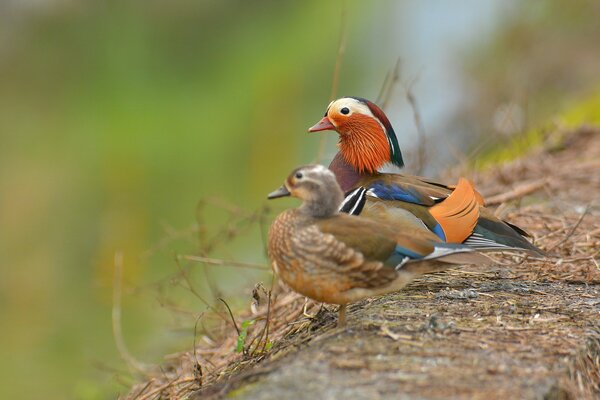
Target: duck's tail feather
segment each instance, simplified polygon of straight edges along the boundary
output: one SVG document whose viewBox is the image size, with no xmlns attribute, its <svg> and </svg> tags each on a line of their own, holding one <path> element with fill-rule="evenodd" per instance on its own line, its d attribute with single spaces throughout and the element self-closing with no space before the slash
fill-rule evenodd
<svg viewBox="0 0 600 400">
<path fill-rule="evenodd" d="M 480 220 L 474 231 L 463 243 L 465 245 L 479 251 L 501 251 L 524 252 L 536 257 L 544 257 L 548 254 L 531 243 L 521 234 L 522 229 L 517 230 L 508 225 L 502 226 L 494 226 L 494 229 L 488 229 L 485 225 L 486 220 Z"/>
<path fill-rule="evenodd" d="M 409 272 L 417 274 L 429 273 L 443 270 L 456 265 L 487 264 L 492 263 L 488 257 L 476 250 L 462 244 L 444 243 L 436 243 L 434 247 L 434 251 L 425 257 L 418 259 L 406 259 L 396 266 L 396 270 Z"/>
</svg>

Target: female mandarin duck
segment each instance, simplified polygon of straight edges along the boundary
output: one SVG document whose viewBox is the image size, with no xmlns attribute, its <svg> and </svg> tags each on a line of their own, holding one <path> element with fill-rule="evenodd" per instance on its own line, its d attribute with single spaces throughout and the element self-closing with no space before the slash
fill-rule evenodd
<svg viewBox="0 0 600 400">
<path fill-rule="evenodd" d="M 518 227 L 495 217 L 492 212 L 483 207 L 483 199 L 467 179 L 461 178 L 455 187 L 442 184 L 419 177 L 377 172 L 388 162 L 400 168 L 404 165 L 401 153 L 395 133 L 387 117 L 379 107 L 366 99 L 355 97 L 344 97 L 330 103 L 324 117 L 308 131 L 335 130 L 339 135 L 339 150 L 329 167 L 335 174 L 338 182 L 347 195 L 342 206 L 342 211 L 395 224 L 398 219 L 412 221 L 415 226 L 425 226 L 442 240 L 449 243 L 462 243 L 477 249 L 492 250 L 513 250 L 524 251 L 534 255 L 544 255 L 542 251 L 523 238 L 530 235 Z"/>
<path fill-rule="evenodd" d="M 338 325 L 344 326 L 346 305 L 364 298 L 399 290 L 420 274 L 442 270 L 456 264 L 472 264 L 486 262 L 488 258 L 467 246 L 442 242 L 440 238 L 427 229 L 417 227 L 400 217 L 394 221 L 394 226 L 383 224 L 367 218 L 340 213 L 339 209 L 344 197 L 333 173 L 321 165 L 308 165 L 296 169 L 289 176 L 282 187 L 269 195 L 269 199 L 292 195 L 304 201 L 299 208 L 288 210 L 280 214 L 270 227 L 268 249 L 274 271 L 285 283 L 298 293 L 318 301 L 340 305 Z"/>
</svg>

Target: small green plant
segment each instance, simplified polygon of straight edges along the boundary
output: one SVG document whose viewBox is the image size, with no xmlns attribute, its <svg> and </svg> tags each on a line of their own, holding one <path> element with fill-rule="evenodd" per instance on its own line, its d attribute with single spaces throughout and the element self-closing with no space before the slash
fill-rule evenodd
<svg viewBox="0 0 600 400">
<path fill-rule="evenodd" d="M 252 326 L 255 322 L 255 320 L 247 320 L 242 323 L 241 328 L 239 332 L 237 341 L 236 352 L 240 353 L 243 352 L 246 340 L 249 327 Z"/>
</svg>

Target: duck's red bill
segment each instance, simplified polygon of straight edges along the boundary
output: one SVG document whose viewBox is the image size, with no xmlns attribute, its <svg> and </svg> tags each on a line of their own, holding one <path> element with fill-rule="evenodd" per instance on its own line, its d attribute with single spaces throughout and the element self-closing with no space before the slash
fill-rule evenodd
<svg viewBox="0 0 600 400">
<path fill-rule="evenodd" d="M 335 127 L 325 115 L 317 124 L 316 124 L 308 129 L 308 132 L 314 132 L 328 130 L 335 130 Z"/>
</svg>

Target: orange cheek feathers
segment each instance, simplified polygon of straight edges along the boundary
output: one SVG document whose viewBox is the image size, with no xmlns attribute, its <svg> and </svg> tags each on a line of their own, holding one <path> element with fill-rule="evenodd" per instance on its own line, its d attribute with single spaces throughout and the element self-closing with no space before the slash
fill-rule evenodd
<svg viewBox="0 0 600 400">
<path fill-rule="evenodd" d="M 360 173 L 374 173 L 386 163 L 390 161 L 390 150 L 388 141 L 385 132 L 379 123 L 371 117 L 361 114 L 354 114 L 338 122 L 336 117 L 336 121 L 340 135 L 340 150 L 345 159 L 349 163 Z"/>
</svg>

